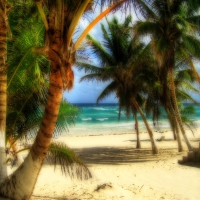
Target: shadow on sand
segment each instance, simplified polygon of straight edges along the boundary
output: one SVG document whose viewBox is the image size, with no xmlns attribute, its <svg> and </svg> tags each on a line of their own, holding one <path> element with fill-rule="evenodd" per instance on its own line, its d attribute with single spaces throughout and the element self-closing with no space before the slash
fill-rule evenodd
<svg viewBox="0 0 200 200">
<path fill-rule="evenodd" d="M 158 155 L 153 155 L 151 150 L 149 149 L 140 149 L 117 147 L 119 148 L 101 147 L 92 147 L 94 148 L 74 149 L 76 153 L 81 159 L 85 164 L 109 164 L 113 165 L 128 164 L 133 163 L 144 162 L 155 161 L 164 160 L 184 154 L 184 152 L 181 153 L 177 152 L 177 149 L 160 149 Z"/>
</svg>

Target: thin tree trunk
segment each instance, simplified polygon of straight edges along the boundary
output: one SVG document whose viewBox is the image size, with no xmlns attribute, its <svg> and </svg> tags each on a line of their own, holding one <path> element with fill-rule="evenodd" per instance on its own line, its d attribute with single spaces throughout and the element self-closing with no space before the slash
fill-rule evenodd
<svg viewBox="0 0 200 200">
<path fill-rule="evenodd" d="M 139 131 L 139 127 L 137 113 L 133 108 L 133 112 L 135 120 L 135 126 L 137 139 L 136 146 L 137 149 L 140 149 L 141 147 L 140 136 Z"/>
<path fill-rule="evenodd" d="M 177 133 L 178 132 L 173 129 L 172 132 L 173 132 L 173 136 L 174 140 L 177 140 L 177 136 L 176 135 Z"/>
<path fill-rule="evenodd" d="M 176 134 L 177 141 L 178 145 L 178 151 L 181 152 L 183 151 L 183 148 L 181 139 L 178 125 L 177 119 L 176 119 L 173 107 L 171 103 L 171 100 L 169 106 L 170 104 L 170 112 L 172 113 L 171 117 L 172 115 L 172 120 L 174 124 L 174 134 Z"/>
<path fill-rule="evenodd" d="M 170 108 L 169 109 L 170 114 L 168 114 L 171 122 L 173 131 L 174 137 L 176 137 L 178 145 L 178 151 L 181 152 L 183 151 L 183 147 L 180 135 L 178 124 L 177 119 L 176 119 L 173 107 L 171 101 L 169 103 Z"/>
<path fill-rule="evenodd" d="M 177 127 L 178 123 L 176 119 L 177 126 L 176 124 L 175 131 L 177 137 L 178 149 L 179 152 L 183 152 L 183 148 L 181 139 L 179 129 L 178 125 Z"/>
<path fill-rule="evenodd" d="M 193 149 L 192 144 L 191 146 L 190 142 L 187 137 L 185 133 L 185 132 L 182 121 L 180 113 L 178 107 L 176 96 L 174 81 L 173 73 L 173 69 L 171 67 L 169 70 L 169 74 L 171 85 L 170 90 L 171 88 L 171 93 L 172 101 L 174 106 L 174 110 L 177 121 L 179 125 L 184 139 L 187 145 L 189 151 L 192 151 Z"/>
<path fill-rule="evenodd" d="M 141 116 L 143 120 L 143 123 L 144 121 L 146 127 L 151 141 L 152 151 L 153 154 L 158 154 L 158 151 L 155 141 L 153 134 L 153 132 L 152 132 L 148 123 L 145 116 L 137 102 L 134 98 L 132 98 L 132 102 L 135 108 L 137 108 L 137 109 Z"/>
<path fill-rule="evenodd" d="M 5 144 L 6 140 L 6 117 L 7 97 L 7 81 L 6 68 L 6 64 L 7 54 L 6 56 L 7 50 L 6 40 L 7 28 L 6 24 L 7 12 L 7 2 L 4 0 L 0 0 L 0 183 L 7 175 L 6 156 Z"/>
</svg>

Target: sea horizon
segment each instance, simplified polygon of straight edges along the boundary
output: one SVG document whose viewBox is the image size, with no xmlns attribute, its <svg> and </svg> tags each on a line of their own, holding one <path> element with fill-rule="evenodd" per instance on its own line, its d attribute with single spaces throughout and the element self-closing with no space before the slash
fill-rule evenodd
<svg viewBox="0 0 200 200">
<path fill-rule="evenodd" d="M 69 135 L 91 135 L 118 134 L 135 133 L 135 121 L 132 115 L 128 118 L 127 118 L 124 110 L 121 111 L 120 120 L 118 115 L 119 111 L 118 103 L 97 103 L 99 104 L 93 103 L 73 103 L 71 104 L 80 108 L 80 114 L 77 118 L 77 121 L 75 125 L 69 128 Z M 148 122 L 153 131 L 161 131 L 171 130 L 171 128 L 165 113 L 162 113 L 162 115 L 158 122 L 157 121 L 155 126 L 150 115 L 147 118 Z M 196 112 L 192 119 L 196 127 L 200 127 L 200 106 L 189 103 L 184 103 L 185 106 L 190 105 L 194 105 L 194 106 Z M 146 128 L 139 114 L 138 113 L 139 127 L 140 132 L 146 132 Z"/>
</svg>

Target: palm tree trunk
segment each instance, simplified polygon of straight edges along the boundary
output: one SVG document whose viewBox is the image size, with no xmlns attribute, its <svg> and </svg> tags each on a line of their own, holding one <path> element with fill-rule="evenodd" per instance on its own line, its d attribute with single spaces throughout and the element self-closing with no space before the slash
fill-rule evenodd
<svg viewBox="0 0 200 200">
<path fill-rule="evenodd" d="M 151 140 L 152 152 L 154 154 L 158 154 L 158 151 L 155 141 L 152 130 L 151 130 L 149 125 L 144 114 L 141 109 L 137 102 L 133 97 L 132 99 L 131 99 L 134 106 L 138 111 L 140 114 L 142 118 L 144 123 L 145 123 L 145 125 L 149 134 L 150 140 Z"/>
<path fill-rule="evenodd" d="M 179 129 L 178 125 L 177 127 L 178 123 L 176 119 L 175 119 L 177 124 L 175 128 L 175 132 L 177 137 L 178 149 L 179 152 L 183 152 L 183 148 L 181 139 Z"/>
<path fill-rule="evenodd" d="M 179 125 L 184 139 L 187 145 L 189 151 L 192 151 L 193 149 L 192 144 L 191 146 L 190 142 L 187 137 L 185 133 L 185 132 L 182 121 L 178 107 L 176 96 L 174 81 L 173 73 L 173 69 L 171 67 L 169 70 L 169 76 L 171 85 L 170 90 L 171 88 L 171 94 L 172 100 L 174 107 L 175 116 L 177 121 Z"/>
<path fill-rule="evenodd" d="M 53 10 L 48 17 L 48 20 L 44 18 L 46 26 L 48 25 L 49 28 L 46 27 L 45 42 L 45 47 L 43 48 L 44 54 L 48 53 L 47 54 L 51 63 L 51 68 L 50 83 L 48 95 L 44 114 L 41 125 L 36 138 L 30 152 L 20 167 L 6 180 L 0 184 L 0 196 L 9 198 L 13 200 L 28 200 L 32 194 L 39 173 L 51 142 L 52 137 L 53 133 L 55 127 L 62 98 L 63 89 L 63 85 L 65 85 L 65 78 L 68 73 L 72 76 L 71 66 L 74 60 L 71 60 L 75 57 L 71 54 L 75 52 L 73 52 L 71 46 L 72 37 L 77 24 L 85 9 L 90 2 L 90 0 L 86 0 L 82 1 L 76 1 L 77 5 L 75 9 L 71 10 L 67 8 L 62 10 L 63 14 L 60 14 L 61 10 L 59 6 L 61 5 L 59 0 L 55 2 L 59 4 L 56 5 L 57 10 L 55 10 L 53 6 Z M 38 5 L 39 9 L 42 5 L 42 1 L 38 1 L 34 0 Z M 66 69 L 66 74 L 63 73 L 63 67 L 67 68 Z M 71 84 L 71 80 L 70 79 L 68 89 Z M 59 11 L 58 12 L 55 17 L 55 11 Z M 40 9 L 43 15 L 45 13 Z M 37 52 L 41 51 L 40 47 Z M 62 19 L 58 19 L 60 15 Z"/>
<path fill-rule="evenodd" d="M 7 103 L 6 105 L 7 99 L 7 82 L 6 67 L 6 63 L 7 55 L 6 57 L 7 49 L 6 40 L 7 28 L 6 24 L 7 12 L 7 2 L 4 0 L 0 0 L 0 183 L 7 175 L 6 156 L 5 144 L 6 138 L 6 111 Z"/>
<path fill-rule="evenodd" d="M 172 131 L 173 133 L 174 140 L 177 140 L 177 136 L 176 135 L 177 133 L 178 132 L 173 129 Z"/>
<path fill-rule="evenodd" d="M 137 149 L 140 149 L 141 147 L 140 137 L 139 132 L 139 127 L 137 113 L 133 108 L 133 112 L 135 120 L 135 126 L 137 139 L 136 146 Z"/>
<path fill-rule="evenodd" d="M 178 146 L 178 151 L 181 152 L 183 151 L 183 148 L 181 139 L 178 125 L 177 119 L 176 119 L 173 107 L 171 101 L 169 103 L 170 106 L 171 118 L 172 116 L 171 121 L 174 121 L 171 123 L 174 123 L 174 127 L 173 130 L 175 135 L 176 135 Z"/>
<path fill-rule="evenodd" d="M 170 108 L 171 106 L 170 110 L 171 110 L 174 123 L 175 127 L 174 128 L 174 134 L 176 134 L 177 144 L 178 142 L 178 151 L 181 152 L 183 151 L 183 147 L 180 134 L 177 120 L 175 116 L 174 110 L 171 103 L 170 104 Z"/>
<path fill-rule="evenodd" d="M 51 142 L 52 137 L 54 129 L 56 124 L 58 113 L 59 113 L 60 103 L 62 99 L 63 84 L 61 75 L 60 71 L 60 67 L 57 62 L 57 58 L 54 58 L 55 54 L 50 57 L 51 63 L 51 68 L 50 83 L 48 95 L 43 119 L 38 133 L 34 143 L 28 155 L 21 166 L 6 180 L 0 185 L 0 196 L 10 198 L 13 200 L 28 200 L 32 194 L 39 173 Z"/>
</svg>

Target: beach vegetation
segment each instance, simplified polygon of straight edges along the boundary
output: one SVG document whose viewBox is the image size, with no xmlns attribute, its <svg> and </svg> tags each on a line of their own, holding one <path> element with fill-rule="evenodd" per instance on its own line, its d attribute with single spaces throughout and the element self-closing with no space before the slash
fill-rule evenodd
<svg viewBox="0 0 200 200">
<path fill-rule="evenodd" d="M 119 24 L 115 17 L 109 25 L 110 33 L 102 26 L 105 42 L 104 47 L 88 35 L 87 39 L 100 61 L 100 67 L 89 65 L 82 65 L 86 70 L 96 74 L 89 74 L 83 79 L 96 79 L 102 81 L 112 81 L 99 96 L 99 101 L 114 91 L 119 99 L 120 112 L 124 107 L 128 118 L 133 111 L 136 120 L 139 112 L 147 128 L 151 141 L 153 154 L 158 153 L 152 132 L 142 108 L 143 100 L 149 93 L 151 82 L 153 85 L 154 67 L 158 70 L 161 85 L 159 101 L 163 101 L 166 106 L 169 117 L 174 116 L 171 120 L 175 122 L 177 128 L 176 133 L 180 129 L 189 149 L 193 149 L 185 133 L 183 122 L 178 104 L 178 94 L 175 83 L 174 75 L 176 61 L 189 65 L 196 80 L 200 82 L 199 76 L 192 61 L 199 58 L 200 43 L 197 36 L 199 29 L 198 0 L 163 1 L 153 0 L 149 1 L 143 0 L 100 1 L 94 2 L 90 0 L 77 1 L 65 0 L 52 0 L 12 1 L 0 0 L 0 101 L 0 181 L 4 180 L 0 185 L 0 196 L 18 200 L 25 199 L 30 199 L 37 180 L 38 175 L 46 158 L 51 162 L 55 164 L 59 162 L 63 171 L 69 170 L 72 175 L 74 171 L 70 168 L 62 168 L 72 161 L 76 161 L 79 165 L 83 166 L 77 174 L 81 175 L 86 172 L 89 178 L 90 173 L 72 151 L 67 149 L 63 143 L 52 143 L 53 133 L 63 128 L 66 124 L 65 113 L 69 113 L 68 103 L 63 102 L 63 90 L 71 90 L 74 83 L 74 74 L 72 68 L 76 61 L 77 48 L 81 41 L 75 43 L 73 39 L 74 33 L 81 18 L 86 14 L 90 15 L 94 4 L 100 4 L 101 8 L 112 5 L 114 10 L 118 5 L 124 4 L 126 9 L 129 3 L 133 3 L 134 9 L 139 11 L 144 20 L 136 23 L 133 29 L 129 24 L 131 17 L 127 17 L 124 24 Z M 26 135 L 30 129 L 38 128 L 37 134 L 28 154 L 21 166 L 6 180 L 6 160 L 5 156 L 6 132 L 8 132 L 8 139 L 13 149 L 16 139 Z M 23 22 L 13 17 L 10 21 L 11 29 L 8 22 L 8 14 L 11 7 L 9 1 L 14 9 L 19 5 L 25 8 L 24 15 L 33 22 L 32 27 L 27 24 L 23 27 Z M 34 34 L 38 36 L 28 48 L 24 47 L 30 36 L 29 34 Z M 19 23 L 27 34 L 20 34 L 17 29 L 13 29 L 15 23 Z M 146 44 L 142 43 L 138 37 L 149 36 L 150 42 Z M 14 50 L 17 56 L 9 56 L 6 51 Z M 26 13 L 27 2 L 31 5 L 30 13 Z M 9 62 L 16 63 L 8 70 Z M 128 33 L 134 29 L 134 37 Z M 7 36 L 14 41 L 7 42 Z M 72 113 L 69 122 L 74 120 Z M 126 25 L 120 31 L 121 25 Z M 20 101 L 22 107 L 17 107 Z M 5 126 L 11 123 L 10 128 Z M 42 25 L 37 30 L 37 25 Z M 182 97 L 188 95 L 182 93 Z M 94 49 L 94 44 L 98 48 Z M 21 51 L 23 47 L 25 52 Z M 20 38 L 19 42 L 16 37 Z M 7 55 L 9 59 L 7 63 Z"/>
<path fill-rule="evenodd" d="M 63 90 L 70 90 L 73 86 L 73 81 L 74 77 L 72 67 L 75 61 L 75 56 L 76 50 L 72 41 L 72 37 L 79 21 L 84 13 L 90 12 L 93 3 L 89 0 L 81 1 L 38 1 L 33 1 L 32 11 L 36 16 L 42 20 L 44 27 L 44 45 L 37 47 L 32 47 L 30 51 L 37 55 L 46 57 L 50 62 L 51 69 L 48 78 L 49 84 L 46 103 L 45 102 L 44 114 L 39 131 L 27 157 L 18 169 L 11 175 L 9 179 L 6 179 L 0 187 L 0 192 L 1 196 L 16 199 L 29 199 L 33 191 L 38 175 L 48 151 L 58 117 L 58 113 L 59 113 Z M 7 8 L 9 8 L 6 1 L 2 0 L 1 2 L 3 21 L 6 22 L 7 18 Z M 3 23 L 2 27 L 5 32 L 5 40 L 2 44 L 6 45 L 6 33 L 8 33 L 8 24 Z M 20 1 L 22 6 L 27 1 Z M 117 1 L 111 1 L 107 4 L 115 3 Z M 5 129 L 1 134 L 5 136 Z M 101 2 L 102 6 L 106 5 L 104 3 Z M 28 178 L 23 178 L 24 174 Z M 4 82 L 5 88 L 7 83 Z M 4 137 L 1 141 L 5 141 Z M 6 59 L 3 56 L 3 61 Z M 6 47 L 4 51 L 6 54 Z M 6 114 L 3 121 L 5 121 Z M 5 76 L 6 78 L 6 73 L 4 71 Z M 4 93 L 6 93 L 6 88 L 5 89 Z M 31 173 L 31 176 L 27 175 Z"/>
<path fill-rule="evenodd" d="M 88 34 L 87 38 L 87 42 L 90 47 L 92 53 L 99 61 L 99 65 L 94 65 L 87 62 L 76 62 L 76 66 L 80 69 L 84 69 L 87 74 L 80 80 L 84 80 L 111 81 L 102 92 L 97 99 L 97 103 L 112 93 L 116 93 L 116 95 L 119 100 L 119 117 L 122 108 L 125 108 L 126 114 L 128 118 L 133 111 L 133 116 L 137 119 L 136 113 L 139 112 L 144 122 L 150 137 L 151 142 L 152 146 L 152 151 L 154 154 L 159 153 L 154 140 L 153 133 L 139 103 L 138 103 L 143 97 L 142 93 L 145 93 L 146 89 L 146 79 L 151 82 L 150 78 L 149 73 L 151 73 L 151 67 L 154 67 L 154 65 L 150 66 L 149 62 L 151 59 L 153 64 L 152 56 L 150 45 L 146 45 L 139 41 L 140 40 L 135 40 L 134 36 L 132 32 L 131 22 L 132 20 L 131 16 L 128 16 L 123 23 L 119 23 L 118 19 L 115 17 L 110 21 L 107 20 L 108 27 L 106 30 L 105 25 L 102 24 L 101 27 L 103 35 L 103 41 L 101 42 L 96 40 Z M 139 148 L 139 134 L 137 134 L 137 142 Z"/>
<path fill-rule="evenodd" d="M 153 122 L 157 127 L 159 123 L 159 119 L 163 116 L 163 108 L 165 112 L 169 121 L 170 125 L 174 135 L 174 139 L 177 139 L 178 145 L 178 150 L 179 152 L 183 151 L 183 148 L 179 131 L 178 124 L 175 117 L 172 105 L 172 100 L 170 97 L 170 90 L 169 86 L 167 87 L 168 91 L 166 92 L 168 100 L 166 102 L 166 98 L 163 102 L 162 95 L 163 88 L 161 82 L 162 77 L 159 76 L 159 73 L 156 72 L 157 76 L 154 77 L 154 84 L 149 88 L 151 88 L 146 97 L 145 104 L 144 108 L 148 116 L 149 115 L 151 114 Z M 176 89 L 176 93 L 178 101 L 179 108 L 181 112 L 181 118 L 184 119 L 183 123 L 188 127 L 189 123 L 192 127 L 194 127 L 192 121 L 187 117 L 186 116 L 184 110 L 187 110 L 187 107 L 188 106 L 183 106 L 183 102 L 191 102 L 195 104 L 199 103 L 193 99 L 190 94 L 191 93 L 196 94 L 194 93 L 199 94 L 199 91 L 195 86 L 196 81 L 193 75 L 192 71 L 185 66 L 180 68 L 180 67 L 176 66 L 176 69 L 174 73 L 174 78 Z M 190 116 L 193 114 L 192 109 L 190 109 L 187 111 L 191 111 Z"/>
<path fill-rule="evenodd" d="M 157 60 L 159 64 L 159 72 L 162 79 L 160 80 L 163 88 L 162 93 L 162 101 L 168 101 L 167 95 L 167 87 L 170 86 L 170 92 L 169 94 L 172 101 L 171 110 L 176 118 L 176 120 L 189 150 L 192 150 L 193 148 L 188 139 L 185 132 L 177 102 L 176 89 L 174 79 L 174 74 L 175 66 L 176 62 L 183 62 L 183 64 L 187 63 L 190 67 L 197 81 L 200 82 L 199 76 L 194 66 L 194 59 L 199 59 L 200 42 L 197 36 L 199 29 L 199 15 L 198 10 L 197 1 L 165 1 L 153 0 L 148 3 L 144 1 L 141 1 L 143 5 L 137 9 L 141 10 L 141 14 L 145 20 L 138 20 L 134 26 L 134 33 L 138 36 L 142 37 L 149 36 L 154 53 Z"/>
</svg>

